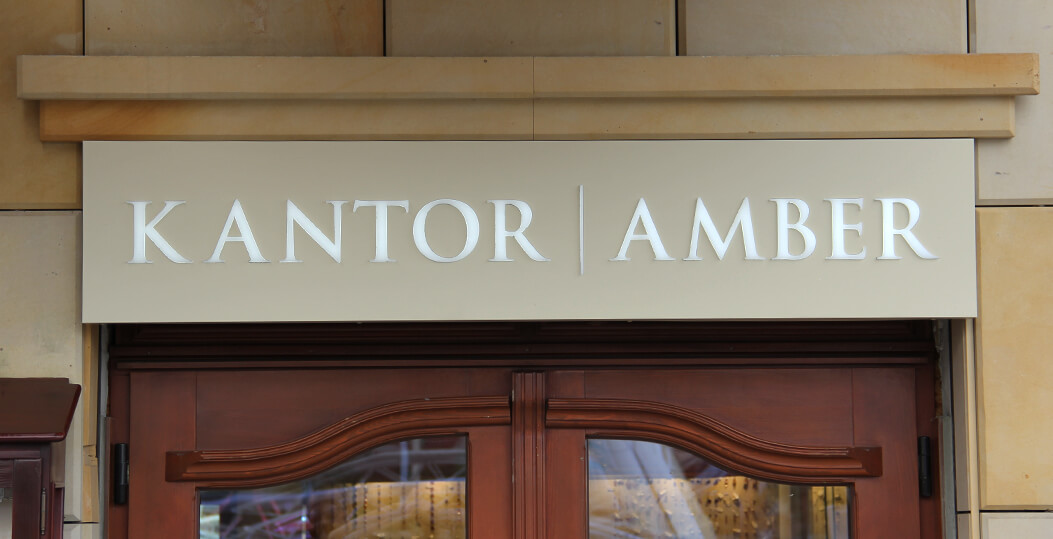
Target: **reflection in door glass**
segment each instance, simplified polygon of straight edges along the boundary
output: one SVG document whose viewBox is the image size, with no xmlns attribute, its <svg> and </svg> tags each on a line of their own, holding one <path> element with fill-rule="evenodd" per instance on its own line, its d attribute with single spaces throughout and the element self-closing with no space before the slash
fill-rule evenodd
<svg viewBox="0 0 1053 539">
<path fill-rule="evenodd" d="M 720 469 L 698 456 L 658 443 L 624 440 L 589 439 L 588 443 L 589 461 L 589 508 L 590 538 L 633 539 L 637 538 L 836 539 L 849 538 L 848 506 L 850 493 L 847 487 L 787 485 L 757 480 Z"/>
<path fill-rule="evenodd" d="M 0 539 L 11 539 L 13 532 L 13 499 L 10 497 L 11 493 L 10 489 L 0 488 Z"/>
<path fill-rule="evenodd" d="M 383 445 L 358 455 L 346 462 L 310 478 L 277 486 L 250 490 L 201 490 L 200 495 L 200 539 L 348 539 L 352 538 L 441 539 L 457 539 L 466 537 L 466 441 L 464 435 L 415 439 Z"/>
</svg>

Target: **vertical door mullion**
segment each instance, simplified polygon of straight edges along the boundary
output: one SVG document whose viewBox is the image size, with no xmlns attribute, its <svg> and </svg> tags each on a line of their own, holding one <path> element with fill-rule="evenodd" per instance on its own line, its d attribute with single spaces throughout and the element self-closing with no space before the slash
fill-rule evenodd
<svg viewBox="0 0 1053 539">
<path fill-rule="evenodd" d="M 545 487 L 545 429 L 544 425 L 545 375 L 541 372 L 518 372 L 513 374 L 512 418 L 513 504 L 514 539 L 541 539 L 544 533 Z"/>
</svg>

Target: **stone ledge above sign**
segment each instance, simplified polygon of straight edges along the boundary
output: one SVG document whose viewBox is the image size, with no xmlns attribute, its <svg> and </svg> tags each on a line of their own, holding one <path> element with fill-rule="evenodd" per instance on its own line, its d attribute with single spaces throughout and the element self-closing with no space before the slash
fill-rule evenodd
<svg viewBox="0 0 1053 539">
<path fill-rule="evenodd" d="M 111 140 L 539 139 L 890 138 L 953 137 L 1004 138 L 1013 136 L 1013 96 L 1038 93 L 1038 62 L 1035 54 L 994 54 L 990 55 L 911 55 L 744 57 L 454 58 L 131 57 L 24 56 L 19 59 L 19 97 L 41 101 L 41 139 L 50 141 Z M 764 115 L 742 113 L 749 109 L 764 110 Z"/>
</svg>

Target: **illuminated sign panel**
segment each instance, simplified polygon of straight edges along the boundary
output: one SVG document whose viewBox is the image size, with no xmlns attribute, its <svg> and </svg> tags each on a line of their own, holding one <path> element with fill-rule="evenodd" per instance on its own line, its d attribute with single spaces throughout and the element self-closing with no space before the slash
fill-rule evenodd
<svg viewBox="0 0 1053 539">
<path fill-rule="evenodd" d="M 84 149 L 84 316 L 86 322 L 816 318 L 975 317 L 975 258 L 972 145 L 967 139 L 840 141 L 357 142 L 87 142 Z"/>
</svg>

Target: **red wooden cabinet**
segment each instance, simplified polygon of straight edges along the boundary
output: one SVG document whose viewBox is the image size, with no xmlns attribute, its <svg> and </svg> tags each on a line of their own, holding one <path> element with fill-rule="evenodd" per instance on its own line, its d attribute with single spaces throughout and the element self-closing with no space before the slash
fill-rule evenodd
<svg viewBox="0 0 1053 539">
<path fill-rule="evenodd" d="M 62 538 L 64 463 L 64 440 L 69 429 L 80 392 L 80 385 L 71 384 L 65 379 L 41 378 L 20 379 L 13 378 L 0 378 L 0 487 L 12 495 L 12 539 L 58 539 Z"/>
</svg>

